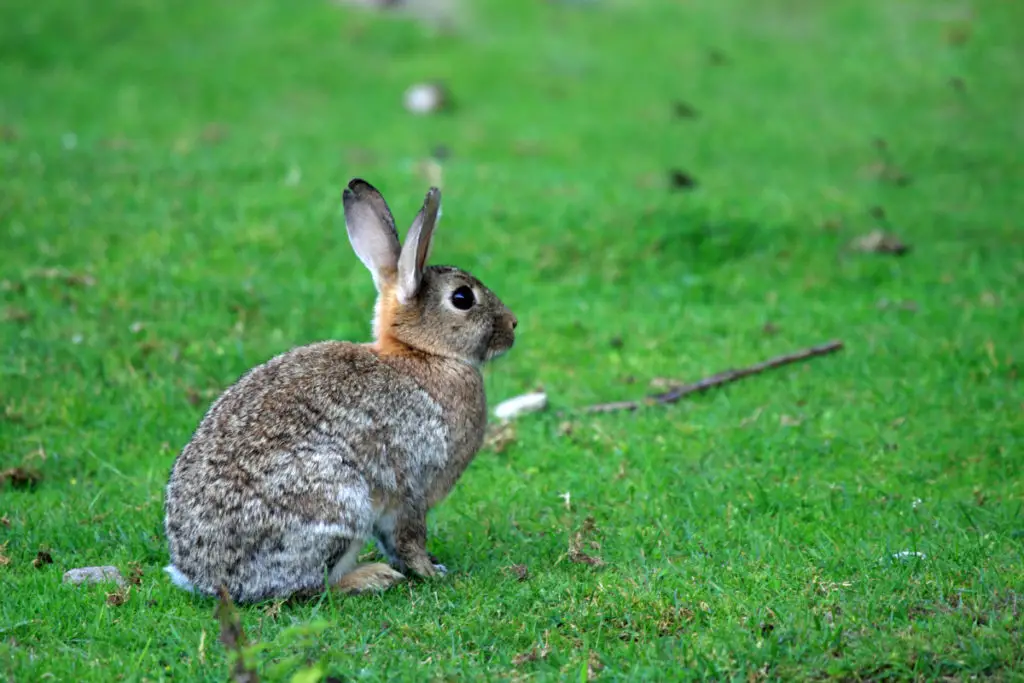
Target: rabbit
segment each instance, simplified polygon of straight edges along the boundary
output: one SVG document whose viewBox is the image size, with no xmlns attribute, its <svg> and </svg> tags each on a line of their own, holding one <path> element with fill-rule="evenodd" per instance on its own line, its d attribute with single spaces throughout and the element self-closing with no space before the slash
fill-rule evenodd
<svg viewBox="0 0 1024 683">
<path fill-rule="evenodd" d="M 172 466 L 165 493 L 165 527 L 171 563 L 165 568 L 174 585 L 210 597 L 224 589 L 236 603 L 321 593 L 328 588 L 349 594 L 384 590 L 412 576 L 424 579 L 446 575 L 447 569 L 426 551 L 426 514 L 449 493 L 482 445 L 487 419 L 487 406 L 481 366 L 512 349 L 518 320 L 511 310 L 473 275 L 451 266 L 426 265 L 441 207 L 441 191 L 431 187 L 401 247 L 391 211 L 377 188 L 356 177 L 342 193 L 348 240 L 372 276 L 377 292 L 371 342 L 324 341 L 294 348 L 248 371 L 214 401 Z M 356 564 L 361 548 L 372 538 L 386 562 Z"/>
</svg>

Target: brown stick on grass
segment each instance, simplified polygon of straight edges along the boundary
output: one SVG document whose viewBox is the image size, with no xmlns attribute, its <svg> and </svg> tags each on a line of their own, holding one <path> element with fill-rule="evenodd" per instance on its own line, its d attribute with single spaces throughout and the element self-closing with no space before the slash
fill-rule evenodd
<svg viewBox="0 0 1024 683">
<path fill-rule="evenodd" d="M 235 683 L 259 683 L 259 678 L 256 670 L 250 667 L 245 660 L 245 649 L 247 642 L 240 616 L 234 606 L 226 587 L 222 584 L 219 589 L 219 598 L 216 615 L 220 624 L 220 639 L 228 654 L 229 660 L 233 660 L 231 671 L 231 680 Z"/>
<path fill-rule="evenodd" d="M 648 405 L 662 405 L 674 403 L 686 396 L 724 385 L 749 376 L 786 365 L 839 351 L 843 348 L 843 341 L 836 340 L 823 344 L 773 358 L 745 368 L 727 370 L 690 384 L 686 384 L 662 393 L 653 395 L 643 400 L 595 404 L 581 409 L 584 413 L 603 413 L 621 411 L 632 411 Z"/>
</svg>

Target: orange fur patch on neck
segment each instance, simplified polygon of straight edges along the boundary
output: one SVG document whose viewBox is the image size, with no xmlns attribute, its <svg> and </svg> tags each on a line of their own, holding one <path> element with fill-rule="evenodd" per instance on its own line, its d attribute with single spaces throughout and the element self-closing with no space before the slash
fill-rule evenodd
<svg viewBox="0 0 1024 683">
<path fill-rule="evenodd" d="M 379 355 L 404 356 L 412 355 L 414 352 L 412 348 L 395 337 L 392 331 L 394 322 L 400 306 L 397 297 L 394 284 L 389 284 L 382 287 L 377 303 L 374 325 L 376 338 L 373 346 Z"/>
</svg>

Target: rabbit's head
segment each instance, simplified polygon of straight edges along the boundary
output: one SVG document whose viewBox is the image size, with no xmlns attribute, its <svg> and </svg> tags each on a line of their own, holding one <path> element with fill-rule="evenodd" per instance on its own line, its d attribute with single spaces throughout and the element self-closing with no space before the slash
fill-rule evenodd
<svg viewBox="0 0 1024 683">
<path fill-rule="evenodd" d="M 468 272 L 449 266 L 426 266 L 434 231 L 440 212 L 441 191 L 431 187 L 407 235 L 404 246 L 400 245 L 393 217 L 382 195 L 367 182 L 357 178 L 349 183 L 343 194 L 344 213 L 348 236 L 357 255 L 371 273 L 378 293 L 373 330 L 378 351 L 385 354 L 404 354 L 411 350 L 460 360 L 477 366 L 508 351 L 513 345 L 517 319 L 495 294 Z"/>
</svg>

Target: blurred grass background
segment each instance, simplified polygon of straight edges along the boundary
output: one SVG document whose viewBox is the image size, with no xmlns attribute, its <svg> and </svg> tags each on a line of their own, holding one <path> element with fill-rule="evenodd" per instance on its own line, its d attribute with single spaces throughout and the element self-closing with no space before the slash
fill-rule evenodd
<svg viewBox="0 0 1024 683">
<path fill-rule="evenodd" d="M 210 602 L 180 594 L 163 576 L 162 491 L 171 463 L 213 397 L 246 369 L 294 345 L 326 338 L 367 339 L 374 288 L 344 236 L 339 193 L 349 178 L 361 175 L 382 189 L 404 230 L 439 167 L 446 201 L 433 259 L 466 267 L 493 288 L 520 317 L 517 348 L 486 371 L 491 403 L 543 385 L 557 410 L 645 394 L 652 380 L 688 380 L 836 337 L 847 343 L 842 354 L 759 377 L 666 409 L 596 417 L 537 415 L 519 422 L 511 445 L 485 451 L 432 519 L 430 548 L 456 573 L 441 585 L 414 584 L 380 597 L 245 608 L 243 622 L 285 674 L 307 659 L 346 679 L 917 679 L 1022 676 L 1022 393 L 1020 387 L 1024 105 L 1024 13 L 1016 3 L 745 0 L 436 3 L 383 12 L 336 3 L 9 0 L 0 10 L 0 471 L 18 467 L 39 477 L 37 485 L 0 487 L 0 673 L 18 680 L 224 680 L 226 667 Z M 61 586 L 63 570 L 89 564 L 133 565 L 144 573 L 123 604 L 108 605 L 106 590 Z M 416 117 L 401 104 L 408 86 L 440 81 L 453 95 L 449 110 Z M 593 518 L 603 567 L 568 562 L 567 544 Z M 880 228 L 910 247 L 904 256 L 858 251 L 856 241 Z M 305 647 L 279 640 L 289 627 L 321 621 L 328 627 Z M 526 565 L 529 579 L 516 581 L 510 565 Z M 926 558 L 893 562 L 906 549 Z M 32 565 L 42 549 L 54 564 Z"/>
</svg>

